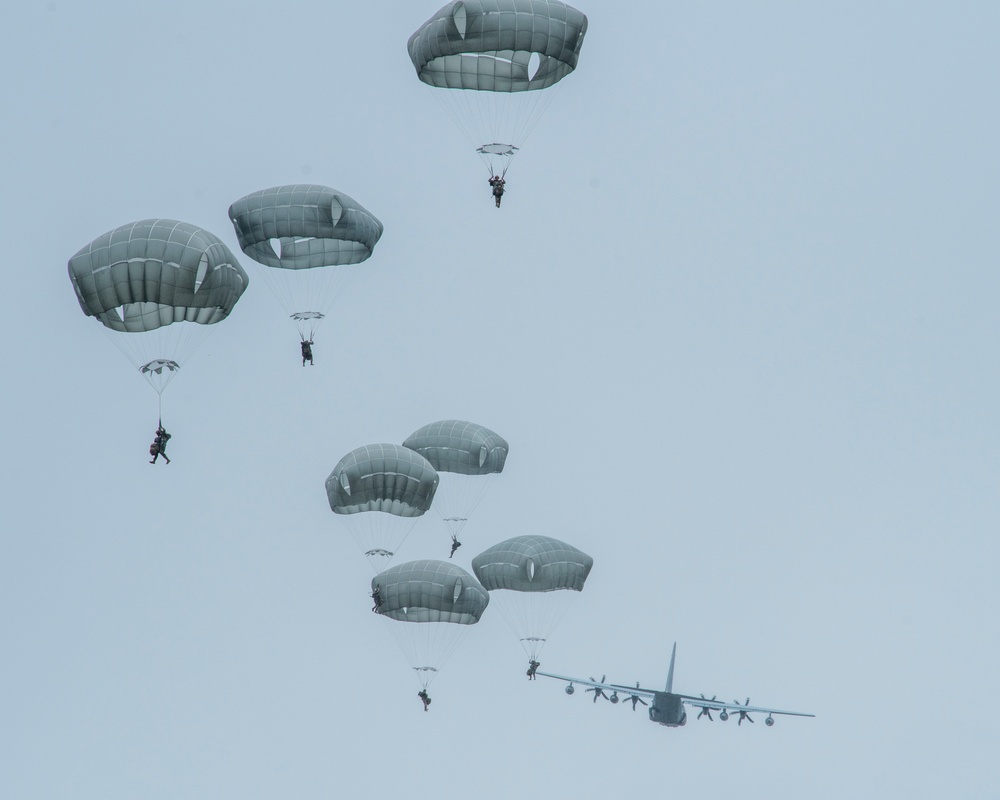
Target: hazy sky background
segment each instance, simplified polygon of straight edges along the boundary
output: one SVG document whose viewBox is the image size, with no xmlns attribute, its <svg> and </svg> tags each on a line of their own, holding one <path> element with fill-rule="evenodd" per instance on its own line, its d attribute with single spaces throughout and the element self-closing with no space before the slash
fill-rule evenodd
<svg viewBox="0 0 1000 800">
<path fill-rule="evenodd" d="M 997 301 L 1000 6 L 995 3 L 580 2 L 591 23 L 579 62 L 511 168 L 503 209 L 494 209 L 482 165 L 410 66 L 405 40 L 440 4 L 411 2 L 19 2 L 0 12 L 6 43 L 0 54 L 0 209 L 6 233 L 5 312 L 1 317 L 4 495 L 0 553 L 0 793 L 6 798 L 315 798 L 349 796 L 607 797 L 669 792 L 725 797 L 985 796 L 995 791 L 1000 452 Z M 506 537 L 535 531 L 570 541 L 596 559 L 589 583 L 543 653 L 543 669 L 660 687 L 674 640 L 679 643 L 675 690 L 817 713 L 816 720 L 780 719 L 774 727 L 698 722 L 673 731 L 544 679 L 528 684 L 523 653 L 501 617 L 487 613 L 432 686 L 432 712 L 421 712 L 416 679 L 369 605 L 369 567 L 328 508 L 323 481 L 344 453 L 367 442 L 399 442 L 424 423 L 451 417 L 481 422 L 509 439 L 508 464 L 466 528 L 458 564 Z M 65 271 L 68 258 L 99 234 L 139 218 L 172 217 L 210 229 L 238 252 L 226 208 L 249 191 L 298 181 L 326 184 L 352 195 L 385 223 L 382 242 L 316 337 L 316 367 L 300 367 L 296 332 L 245 256 L 252 286 L 163 395 L 172 465 L 147 465 L 157 397 L 80 309 Z M 400 559 L 447 556 L 445 526 L 429 513 L 409 537 Z"/>
</svg>

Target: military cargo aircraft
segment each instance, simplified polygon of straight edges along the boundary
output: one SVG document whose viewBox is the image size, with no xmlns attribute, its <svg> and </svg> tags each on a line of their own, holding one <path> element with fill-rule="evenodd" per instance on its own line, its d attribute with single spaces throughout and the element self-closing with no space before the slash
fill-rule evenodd
<svg viewBox="0 0 1000 800">
<path fill-rule="evenodd" d="M 604 677 L 599 681 L 574 678 L 537 671 L 538 675 L 568 682 L 564 692 L 570 695 L 574 694 L 576 685 L 586 686 L 588 692 L 594 692 L 593 703 L 601 697 L 616 705 L 623 696 L 627 703 L 631 699 L 633 711 L 638 703 L 648 706 L 649 720 L 668 727 L 680 727 L 687 723 L 686 705 L 700 709 L 696 719 L 706 716 L 713 721 L 712 711 L 717 711 L 721 721 L 727 721 L 731 715 L 739 714 L 738 722 L 740 726 L 744 720 L 753 723 L 750 712 L 766 714 L 765 723 L 769 727 L 774 724 L 774 715 L 814 717 L 811 713 L 787 711 L 750 705 L 749 697 L 744 704 L 719 701 L 714 696 L 710 699 L 674 693 L 672 689 L 676 649 L 674 642 L 665 689 L 661 691 L 641 688 L 637 682 L 635 687 L 606 683 Z"/>
</svg>

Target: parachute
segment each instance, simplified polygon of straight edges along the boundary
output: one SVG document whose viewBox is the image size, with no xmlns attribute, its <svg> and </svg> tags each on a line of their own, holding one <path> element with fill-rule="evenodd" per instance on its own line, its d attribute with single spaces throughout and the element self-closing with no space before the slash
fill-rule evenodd
<svg viewBox="0 0 1000 800">
<path fill-rule="evenodd" d="M 425 690 L 460 642 L 470 626 L 478 622 L 490 601 L 489 593 L 474 577 L 460 567 L 446 561 L 420 560 L 394 566 L 376 575 L 371 583 L 373 593 L 377 587 L 382 599 L 378 609 Z"/>
<path fill-rule="evenodd" d="M 419 453 L 429 461 L 438 472 L 446 473 L 434 504 L 452 535 L 458 535 L 494 478 L 503 470 L 509 447 L 505 439 L 484 426 L 460 420 L 444 420 L 426 425 L 416 431 L 404 441 L 403 446 Z"/>
<path fill-rule="evenodd" d="M 228 210 L 241 248 L 245 254 L 266 267 L 261 272 L 269 288 L 295 323 L 303 340 L 311 340 L 316 329 L 336 299 L 356 276 L 357 265 L 369 258 L 383 231 L 382 223 L 362 206 L 346 194 L 325 186 L 304 184 L 273 187 L 255 192 L 235 201 Z"/>
<path fill-rule="evenodd" d="M 480 154 L 493 175 L 502 175 L 553 97 L 552 87 L 576 68 L 588 21 L 582 12 L 556 0 L 459 0 L 446 4 L 408 39 L 408 52 L 419 79 L 430 86 L 453 91 L 436 93 L 447 111 Z"/>
<path fill-rule="evenodd" d="M 194 225 L 167 219 L 149 219 L 122 226 L 102 235 L 76 253 L 68 262 L 69 275 L 83 312 L 101 322 L 114 343 L 161 396 L 169 382 L 215 324 L 227 317 L 248 285 L 249 278 L 225 244 L 214 235 Z"/>
<path fill-rule="evenodd" d="M 410 531 L 415 521 L 431 507 L 439 480 L 437 472 L 425 458 L 416 452 L 395 444 L 371 444 L 354 449 L 341 459 L 326 480 L 326 490 L 331 510 L 345 521 L 352 535 L 376 570 L 391 559 Z"/>
<path fill-rule="evenodd" d="M 555 538 L 538 535 L 525 535 L 512 538 L 488 548 L 472 560 L 473 573 L 491 594 L 531 660 L 536 660 L 547 639 L 583 586 L 593 566 L 593 559 L 578 549 Z"/>
</svg>

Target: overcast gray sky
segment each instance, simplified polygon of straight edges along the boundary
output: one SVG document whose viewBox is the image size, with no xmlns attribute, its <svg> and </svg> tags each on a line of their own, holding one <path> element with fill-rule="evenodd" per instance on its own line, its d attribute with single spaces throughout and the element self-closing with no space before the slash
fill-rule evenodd
<svg viewBox="0 0 1000 800">
<path fill-rule="evenodd" d="M 1000 432 L 997 369 L 999 8 L 996 3 L 579 2 L 591 22 L 579 62 L 512 166 L 502 210 L 493 208 L 482 164 L 410 66 L 405 42 L 438 2 L 56 2 L 14 3 L 2 12 L 0 206 L 6 234 L 5 312 L 1 317 L 4 498 L 0 544 L 0 794 L 12 798 L 315 798 L 366 794 L 591 797 L 659 792 L 742 797 L 986 796 L 995 790 Z M 544 651 L 545 669 L 659 687 L 677 640 L 675 689 L 817 713 L 816 720 L 781 719 L 773 728 L 700 722 L 673 731 L 545 680 L 527 683 L 523 653 L 499 615 L 487 613 L 432 686 L 432 712 L 422 714 L 410 668 L 369 608 L 367 564 L 328 508 L 322 483 L 344 453 L 367 442 L 399 442 L 425 422 L 452 417 L 480 422 L 507 437 L 507 467 L 466 526 L 459 564 L 501 539 L 533 531 L 568 540 L 596 559 L 588 585 Z M 238 251 L 226 208 L 254 189 L 296 182 L 324 183 L 352 195 L 385 223 L 383 240 L 316 338 L 316 367 L 301 369 L 295 332 L 245 256 L 251 287 L 163 395 L 174 463 L 150 468 L 145 454 L 156 420 L 156 396 L 80 309 L 65 271 L 68 258 L 98 235 L 127 222 L 162 215 L 206 227 Z M 406 559 L 446 555 L 445 527 L 429 514 L 406 541 Z"/>
</svg>

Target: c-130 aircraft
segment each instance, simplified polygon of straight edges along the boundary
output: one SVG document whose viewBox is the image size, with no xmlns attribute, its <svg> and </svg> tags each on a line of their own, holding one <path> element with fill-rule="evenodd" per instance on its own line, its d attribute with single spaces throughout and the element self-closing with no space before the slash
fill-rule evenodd
<svg viewBox="0 0 1000 800">
<path fill-rule="evenodd" d="M 650 720 L 666 727 L 680 727 L 687 723 L 686 705 L 700 709 L 697 719 L 706 716 L 712 721 L 711 711 L 718 711 L 720 720 L 725 721 L 733 714 L 739 714 L 738 724 L 741 725 L 744 720 L 753 723 L 750 712 L 767 714 L 765 724 L 770 727 L 774 724 L 774 715 L 814 717 L 811 713 L 787 711 L 749 705 L 749 697 L 745 704 L 723 702 L 701 696 L 697 697 L 674 693 L 672 687 L 676 649 L 674 642 L 665 689 L 661 691 L 640 688 L 637 682 L 635 687 L 605 683 L 603 677 L 601 681 L 579 679 L 539 671 L 535 674 L 568 682 L 564 691 L 571 696 L 575 691 L 575 684 L 591 687 L 585 691 L 594 691 L 594 703 L 602 696 L 613 704 L 619 703 L 619 693 L 625 695 L 626 701 L 631 699 L 633 711 L 637 703 L 647 704 L 643 698 L 650 698 L 648 711 Z"/>
</svg>

